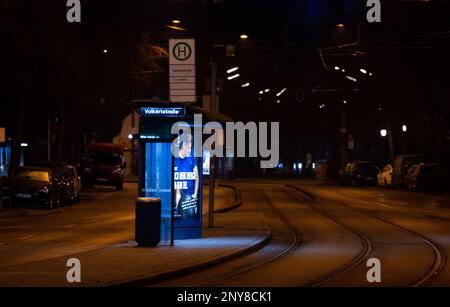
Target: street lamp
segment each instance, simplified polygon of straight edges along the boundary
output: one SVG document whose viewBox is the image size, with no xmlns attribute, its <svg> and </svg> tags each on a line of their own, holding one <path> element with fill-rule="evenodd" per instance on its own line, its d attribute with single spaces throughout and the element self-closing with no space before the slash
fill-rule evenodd
<svg viewBox="0 0 450 307">
<path fill-rule="evenodd" d="M 276 94 L 277 97 L 281 96 L 287 89 L 288 88 L 283 88 L 281 91 Z"/>
<path fill-rule="evenodd" d="M 238 69 L 239 71 L 239 67 L 234 67 L 232 68 L 231 68 L 227 70 L 227 74 L 230 74 L 237 71 Z"/>
<path fill-rule="evenodd" d="M 231 76 L 229 76 L 228 75 L 227 80 L 232 80 L 240 77 L 240 74 L 235 74 Z"/>
<path fill-rule="evenodd" d="M 407 126 L 406 125 L 402 125 L 402 130 L 403 132 L 407 132 Z"/>
<path fill-rule="evenodd" d="M 357 82 L 357 79 L 351 76 L 348 76 L 347 74 L 346 78 L 354 82 Z"/>
<path fill-rule="evenodd" d="M 180 24 L 181 22 L 181 21 L 176 19 L 171 21 L 173 22 L 171 23 L 176 24 Z"/>
<path fill-rule="evenodd" d="M 380 130 L 380 134 L 382 137 L 386 137 L 387 135 L 387 130 L 386 129 L 382 129 Z"/>
<path fill-rule="evenodd" d="M 248 35 L 246 34 L 242 34 L 241 33 L 240 38 L 244 40 L 247 39 L 248 39 Z"/>
</svg>

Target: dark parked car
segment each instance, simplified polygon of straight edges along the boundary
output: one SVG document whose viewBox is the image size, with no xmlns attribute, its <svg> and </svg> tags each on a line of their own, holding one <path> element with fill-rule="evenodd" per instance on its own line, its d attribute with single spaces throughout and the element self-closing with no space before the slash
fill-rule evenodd
<svg viewBox="0 0 450 307">
<path fill-rule="evenodd" d="M 342 172 L 341 170 L 340 179 L 341 184 L 348 184 L 354 186 L 366 184 L 375 184 L 377 180 L 377 176 L 380 170 L 378 166 L 371 162 L 365 161 L 354 161 L 347 163 L 347 164 Z"/>
<path fill-rule="evenodd" d="M 409 169 L 413 164 L 417 164 L 423 162 L 424 156 L 415 154 L 416 155 L 403 155 L 396 157 L 394 164 L 394 169 L 392 175 L 392 188 L 396 188 L 400 189 L 400 188 L 404 187 L 404 179 Z"/>
<path fill-rule="evenodd" d="M 30 167 L 22 167 L 13 171 L 9 179 L 3 186 L 3 190 L 4 196 L 9 196 L 12 206 L 21 203 L 29 205 L 45 205 L 48 209 L 56 208 L 62 205 L 62 197 L 63 192 L 55 178 L 52 170 L 48 168 Z"/>
<path fill-rule="evenodd" d="M 446 176 L 440 173 L 439 169 L 438 164 L 427 164 L 422 163 L 418 164 L 415 164 L 410 167 L 404 179 L 404 188 L 410 191 L 425 190 L 441 190 L 445 188 L 447 184 L 447 180 Z"/>
<path fill-rule="evenodd" d="M 29 164 L 29 166 L 36 167 L 40 167 L 47 168 L 51 169 L 54 179 L 55 183 L 59 186 L 59 190 L 61 191 L 61 201 L 63 205 L 72 201 L 72 195 L 71 182 L 68 176 L 68 168 L 67 164 L 58 162 L 34 162 Z"/>
</svg>

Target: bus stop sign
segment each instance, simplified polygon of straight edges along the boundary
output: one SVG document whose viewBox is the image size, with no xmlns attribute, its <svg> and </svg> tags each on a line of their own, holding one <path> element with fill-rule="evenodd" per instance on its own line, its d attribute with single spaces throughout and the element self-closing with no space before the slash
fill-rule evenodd
<svg viewBox="0 0 450 307">
<path fill-rule="evenodd" d="M 169 72 L 170 94 L 170 102 L 179 102 L 196 103 L 196 72 L 195 49 L 195 39 L 169 39 L 169 64 L 170 68 Z"/>
</svg>

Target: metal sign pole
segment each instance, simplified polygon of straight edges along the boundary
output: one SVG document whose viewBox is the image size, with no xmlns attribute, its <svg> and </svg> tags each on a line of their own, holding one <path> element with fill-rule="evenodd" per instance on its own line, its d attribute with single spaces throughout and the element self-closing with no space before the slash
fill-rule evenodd
<svg viewBox="0 0 450 307">
<path fill-rule="evenodd" d="M 174 197 L 175 193 L 173 181 L 174 181 L 174 157 L 172 156 L 171 170 L 172 174 L 171 179 L 172 177 L 172 188 L 171 207 L 171 212 L 170 231 L 171 235 L 170 236 L 170 246 L 174 246 L 174 230 L 175 204 Z"/>
<path fill-rule="evenodd" d="M 216 161 L 215 156 L 210 158 L 210 175 L 209 198 L 208 224 L 209 229 L 214 227 L 214 201 L 215 183 Z M 218 111 L 217 100 L 217 64 L 213 62 L 210 63 L 211 69 L 211 91 L 210 106 L 210 110 L 216 112 Z"/>
<path fill-rule="evenodd" d="M 211 157 L 210 172 L 210 176 L 209 197 L 209 201 L 208 222 L 208 227 L 213 229 L 214 225 L 214 203 L 215 183 L 215 157 Z"/>
</svg>

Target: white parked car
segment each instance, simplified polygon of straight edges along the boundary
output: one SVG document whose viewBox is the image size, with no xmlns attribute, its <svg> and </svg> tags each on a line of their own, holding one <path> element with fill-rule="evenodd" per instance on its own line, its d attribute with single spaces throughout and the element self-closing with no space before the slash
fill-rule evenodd
<svg viewBox="0 0 450 307">
<path fill-rule="evenodd" d="M 377 176 L 377 183 L 379 187 L 384 187 L 388 188 L 392 186 L 392 177 L 393 169 L 392 165 L 388 164 L 379 172 L 379 173 Z"/>
</svg>

